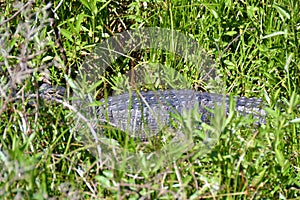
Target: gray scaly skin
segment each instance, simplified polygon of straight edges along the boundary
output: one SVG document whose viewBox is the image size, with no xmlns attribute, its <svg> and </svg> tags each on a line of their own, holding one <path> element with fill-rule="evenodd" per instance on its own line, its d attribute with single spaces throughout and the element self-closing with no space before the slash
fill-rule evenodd
<svg viewBox="0 0 300 200">
<path fill-rule="evenodd" d="M 200 92 L 192 90 L 158 90 L 160 91 L 139 92 L 127 93 L 108 97 L 105 101 L 104 99 L 100 100 L 103 104 L 96 108 L 96 112 L 97 118 L 108 121 L 119 129 L 126 132 L 134 135 L 135 138 L 138 134 L 143 141 L 149 134 L 157 134 L 164 126 L 169 125 L 170 119 L 170 113 L 182 115 L 185 110 L 192 110 L 197 104 L 198 113 L 200 114 L 202 122 L 209 123 L 211 118 L 213 117 L 213 109 L 217 106 L 221 108 L 225 108 L 225 113 L 229 113 L 229 108 L 230 100 L 229 96 L 225 96 L 216 94 L 211 94 L 204 92 Z M 236 112 L 244 116 L 251 115 L 256 120 L 256 124 L 265 124 L 266 111 L 263 109 L 264 105 L 262 99 L 241 97 L 234 97 Z M 53 94 L 62 98 L 65 92 L 65 88 L 62 87 L 54 88 L 44 83 L 41 87 L 40 94 L 41 98 L 51 100 L 55 98 Z"/>
</svg>

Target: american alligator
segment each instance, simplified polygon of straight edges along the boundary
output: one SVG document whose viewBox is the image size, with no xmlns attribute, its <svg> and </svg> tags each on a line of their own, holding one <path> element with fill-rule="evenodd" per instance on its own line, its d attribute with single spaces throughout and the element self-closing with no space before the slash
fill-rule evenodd
<svg viewBox="0 0 300 200">
<path fill-rule="evenodd" d="M 156 134 L 162 128 L 170 123 L 170 115 L 175 114 L 183 114 L 184 110 L 190 110 L 196 107 L 202 122 L 209 123 L 211 118 L 213 117 L 213 111 L 216 106 L 220 108 L 225 108 L 225 114 L 228 114 L 230 105 L 230 97 L 217 94 L 213 94 L 191 90 L 158 90 L 160 91 L 138 92 L 126 93 L 121 95 L 111 96 L 106 99 L 100 100 L 101 105 L 96 108 L 96 112 L 97 118 L 108 121 L 119 129 L 132 134 L 136 137 L 138 134 L 143 140 L 149 134 Z M 235 103 L 235 111 L 241 115 L 247 116 L 252 115 L 256 124 L 265 124 L 266 111 L 263 109 L 264 105 L 262 100 L 257 98 L 235 97 L 233 99 Z M 62 99 L 66 89 L 62 87 L 53 87 L 47 84 L 42 84 L 40 91 L 40 96 L 44 99 L 52 100 L 58 97 Z M 80 103 L 86 104 L 85 100 L 80 101 Z"/>
</svg>

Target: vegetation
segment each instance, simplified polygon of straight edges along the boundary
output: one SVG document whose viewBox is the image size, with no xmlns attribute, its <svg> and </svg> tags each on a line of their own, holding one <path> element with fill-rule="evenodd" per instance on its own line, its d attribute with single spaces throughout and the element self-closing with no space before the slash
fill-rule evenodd
<svg viewBox="0 0 300 200">
<path fill-rule="evenodd" d="M 224 199 L 296 199 L 300 197 L 300 120 L 299 116 L 300 54 L 300 3 L 296 0 L 254 0 L 244 1 L 196 0 L 112 1 L 105 0 L 55 1 L 50 4 L 43 1 L 13 1 L 0 1 L 0 74 L 0 111 L 1 115 L 0 126 L 0 197 L 4 199 L 47 199 L 51 198 L 72 199 L 138 199 L 143 197 L 147 199 L 197 199 L 201 198 Z M 208 130 L 220 134 L 217 143 L 206 153 L 196 145 L 183 154 L 176 160 L 163 167 L 159 167 L 150 171 L 146 169 L 135 172 L 130 172 L 102 164 L 82 140 L 82 135 L 74 131 L 75 115 L 72 111 L 60 104 L 51 104 L 28 96 L 37 96 L 38 89 L 42 82 L 66 86 L 69 97 L 75 87 L 73 81 L 86 60 L 96 47 L 108 38 L 127 30 L 138 30 L 144 27 L 156 27 L 179 31 L 197 42 L 215 63 L 214 69 L 220 76 L 226 93 L 236 96 L 242 96 L 262 98 L 266 102 L 267 124 L 257 127 L 248 119 L 234 115 L 226 120 L 220 118 L 210 125 L 206 125 L 198 132 L 203 133 Z M 117 59 L 100 77 L 95 87 L 100 88 L 99 97 L 110 95 L 113 91 L 122 92 L 128 82 L 123 75 L 137 66 L 149 61 L 159 63 L 163 66 L 169 66 L 163 72 L 164 76 L 155 77 L 156 83 L 141 86 L 142 89 L 165 89 L 164 82 L 168 84 L 176 71 L 190 88 L 210 91 L 209 85 L 202 84 L 198 67 L 178 56 L 162 50 L 140 50 Z M 128 147 L 132 151 L 139 152 L 140 145 L 130 139 Z M 144 147 L 147 151 L 154 148 L 151 143 Z M 108 129 L 106 132 L 115 134 L 116 131 Z"/>
</svg>

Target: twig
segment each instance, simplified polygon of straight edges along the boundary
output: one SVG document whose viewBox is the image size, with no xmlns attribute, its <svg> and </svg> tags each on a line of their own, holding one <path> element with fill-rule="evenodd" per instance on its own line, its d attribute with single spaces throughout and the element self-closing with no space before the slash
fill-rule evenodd
<svg viewBox="0 0 300 200">
<path fill-rule="evenodd" d="M 49 17 L 53 19 L 53 23 L 52 21 L 51 25 L 54 31 L 56 39 L 56 41 L 55 41 L 59 48 L 60 53 L 65 66 L 67 66 L 68 61 L 67 59 L 66 52 L 62 44 L 60 36 L 60 32 L 56 21 L 55 18 L 55 13 L 61 4 L 61 1 L 57 7 L 58 8 L 53 9 L 51 8 L 52 6 L 48 9 L 49 13 Z M 48 3 L 52 4 L 50 3 L 52 2 L 47 2 L 47 0 L 45 0 L 46 5 Z"/>
<path fill-rule="evenodd" d="M 8 22 L 12 20 L 20 13 L 29 5 L 33 2 L 33 0 L 29 0 L 23 7 L 22 6 L 20 10 L 19 10 L 9 18 L 1 22 L 0 25 L 1 26 Z"/>
</svg>

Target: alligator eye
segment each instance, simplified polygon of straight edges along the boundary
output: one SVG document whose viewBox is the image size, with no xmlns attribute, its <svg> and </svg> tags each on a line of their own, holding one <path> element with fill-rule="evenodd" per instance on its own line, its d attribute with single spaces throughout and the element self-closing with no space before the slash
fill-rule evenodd
<svg viewBox="0 0 300 200">
<path fill-rule="evenodd" d="M 51 89 L 49 90 L 47 90 L 43 92 L 43 94 L 48 95 L 55 95 L 57 92 Z"/>
</svg>

